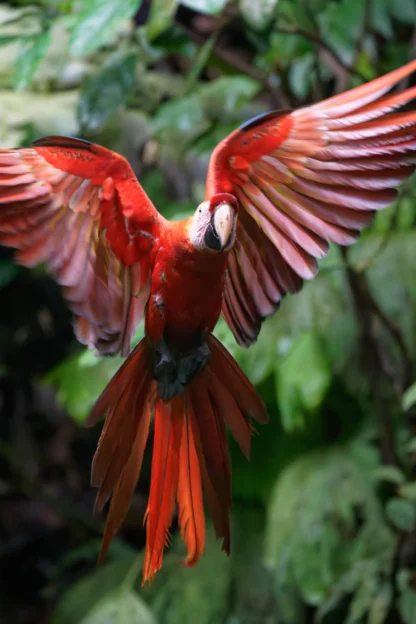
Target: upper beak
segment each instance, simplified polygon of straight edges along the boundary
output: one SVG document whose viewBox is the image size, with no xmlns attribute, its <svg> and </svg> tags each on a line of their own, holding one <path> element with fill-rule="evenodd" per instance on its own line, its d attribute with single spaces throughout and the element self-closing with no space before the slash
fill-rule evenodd
<svg viewBox="0 0 416 624">
<path fill-rule="evenodd" d="M 221 245 L 221 249 L 225 248 L 229 242 L 230 236 L 232 232 L 233 228 L 234 218 L 234 209 L 230 204 L 224 203 L 217 208 L 214 214 L 213 219 L 213 224 Z"/>
</svg>

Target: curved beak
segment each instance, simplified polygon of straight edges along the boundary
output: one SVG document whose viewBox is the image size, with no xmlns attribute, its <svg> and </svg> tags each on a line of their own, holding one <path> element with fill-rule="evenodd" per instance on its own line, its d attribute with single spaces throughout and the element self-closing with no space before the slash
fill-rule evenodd
<svg viewBox="0 0 416 624">
<path fill-rule="evenodd" d="M 235 213 L 234 209 L 230 204 L 224 203 L 217 208 L 213 216 L 213 225 L 221 245 L 221 250 L 225 248 L 229 242 L 233 229 L 234 219 Z"/>
</svg>

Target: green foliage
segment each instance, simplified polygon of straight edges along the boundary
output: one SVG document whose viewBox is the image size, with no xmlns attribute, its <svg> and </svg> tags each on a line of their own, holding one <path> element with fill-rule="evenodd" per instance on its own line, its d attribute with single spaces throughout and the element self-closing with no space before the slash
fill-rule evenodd
<svg viewBox="0 0 416 624">
<path fill-rule="evenodd" d="M 215 539 L 212 528 L 208 524 L 206 554 L 195 569 L 189 569 L 179 565 L 181 559 L 185 556 L 183 544 L 179 543 L 179 535 L 172 546 L 172 551 L 165 557 L 164 566 L 156 578 L 154 585 L 151 590 L 147 589 L 143 591 L 143 595 L 149 602 L 159 624 L 192 624 L 197 613 L 199 623 L 204 624 L 222 621 L 227 612 L 227 602 L 229 587 L 231 580 L 231 568 L 230 561 L 225 559 Z"/>
<path fill-rule="evenodd" d="M 100 0 L 89 0 L 88 2 L 80 3 L 78 12 L 75 17 L 71 31 L 70 46 L 70 53 L 76 56 L 80 56 L 88 54 L 113 41 L 118 31 L 119 27 L 121 21 L 132 17 L 141 4 L 141 0 L 115 0 L 111 2 L 103 2 Z"/>
<path fill-rule="evenodd" d="M 132 622 L 140 622 L 140 624 L 156 624 L 156 621 L 152 613 L 138 596 L 133 591 L 127 591 L 115 596 L 111 594 L 105 598 L 103 602 L 98 603 L 92 612 L 86 617 L 81 620 L 81 624 L 129 624 Z"/>
<path fill-rule="evenodd" d="M 94 403 L 122 363 L 122 358 L 117 357 L 98 359 L 91 351 L 86 351 L 69 358 L 60 364 L 45 377 L 45 381 L 56 386 L 58 399 L 71 415 L 75 422 L 82 424 L 86 419 Z"/>
<path fill-rule="evenodd" d="M 279 604 L 284 608 L 287 621 L 295 623 L 293 597 L 286 589 L 294 584 L 303 600 L 312 605 L 321 606 L 321 616 L 332 607 L 337 593 L 348 593 L 355 588 L 360 590 L 350 608 L 350 621 L 356 621 L 352 614 L 357 610 L 367 611 L 378 588 L 378 576 L 382 574 L 392 555 L 394 543 L 393 535 L 383 521 L 381 506 L 376 498 L 368 472 L 368 466 L 362 466 L 347 446 L 347 449 L 315 452 L 296 461 L 281 475 L 272 494 L 266 532 L 265 552 L 268 566 L 275 570 Z M 369 587 L 360 586 L 363 579 L 367 579 Z"/>
<path fill-rule="evenodd" d="M 101 128 L 119 109 L 124 104 L 134 85 L 136 61 L 136 55 L 131 52 L 121 53 L 117 52 L 104 63 L 101 71 L 97 72 L 91 80 L 87 81 L 81 90 L 78 113 L 81 128 L 86 134 L 95 132 Z"/>
<path fill-rule="evenodd" d="M 404 410 L 407 410 L 413 406 L 416 402 L 416 382 L 415 382 L 407 389 L 403 396 L 402 401 L 402 405 Z"/>
<path fill-rule="evenodd" d="M 410 501 L 403 500 L 395 498 L 391 498 L 388 502 L 386 509 L 386 513 L 388 518 L 393 525 L 400 530 L 407 531 L 412 531 L 416 522 L 416 505 Z"/>
<path fill-rule="evenodd" d="M 304 426 L 304 411 L 312 412 L 319 408 L 329 386 L 331 374 L 328 364 L 315 334 L 309 332 L 301 333 L 292 344 L 290 350 L 280 362 L 280 366 L 276 371 L 276 381 L 277 401 L 280 408 L 283 426 L 288 431 Z"/>
<path fill-rule="evenodd" d="M 117 542 L 102 568 L 93 568 L 97 545 L 74 549 L 58 568 L 50 592 L 59 592 L 51 624 L 93 624 L 139 622 L 146 624 L 242 623 L 287 624 L 415 624 L 414 563 L 402 554 L 414 541 L 416 521 L 415 357 L 416 353 L 415 208 L 416 188 L 413 180 L 406 184 L 394 206 L 378 215 L 346 257 L 333 245 L 315 281 L 305 284 L 300 293 L 283 301 L 277 314 L 265 321 L 257 343 L 248 350 L 239 348 L 222 318 L 214 331 L 260 391 L 272 420 L 254 436 L 250 464 L 245 460 L 234 441 L 230 441 L 233 470 L 233 552 L 230 560 L 222 553 L 209 524 L 206 553 L 196 568 L 190 570 L 178 565 L 184 553 L 177 532 L 153 588 L 137 588 L 141 556 Z M 0 146 L 22 145 L 43 134 L 81 134 L 126 155 L 154 203 L 168 218 L 179 218 L 193 211 L 204 196 L 204 178 L 209 155 L 218 142 L 247 119 L 266 110 L 306 104 L 395 68 L 414 55 L 412 40 L 416 14 L 416 1 L 308 0 L 153 0 L 145 24 L 133 21 L 143 3 L 138 0 L 44 1 L 0 6 Z M 44 381 L 56 388 L 58 401 L 81 428 L 94 402 L 123 361 L 120 357 L 100 359 L 80 346 L 46 375 Z M 22 271 L 4 257 L 0 261 L 0 289 L 11 287 Z M 373 301 L 357 300 L 347 268 L 366 285 Z M 82 560 L 80 578 L 69 583 L 66 574 Z M 142 492 L 148 492 L 149 457 L 145 458 Z M 144 334 L 141 326 L 133 339 L 136 343 Z"/>
<path fill-rule="evenodd" d="M 225 7 L 227 0 L 185 0 L 181 2 L 184 5 L 199 12 L 209 14 L 217 14 Z"/>
<path fill-rule="evenodd" d="M 258 0 L 258 2 L 254 3 L 249 0 L 239 0 L 239 8 L 243 17 L 249 26 L 261 30 L 270 24 L 278 2 L 278 0 Z"/>
<path fill-rule="evenodd" d="M 24 89 L 30 84 L 41 61 L 46 54 L 51 41 L 50 34 L 48 31 L 35 36 L 24 44 L 17 62 L 14 77 L 15 84 L 17 89 Z"/>
<path fill-rule="evenodd" d="M 126 553 L 96 569 L 73 585 L 56 607 L 51 624 L 72 624 L 76 622 L 100 624 L 106 622 L 121 624 L 133 621 L 122 617 L 123 613 L 123 603 L 127 597 L 128 603 L 126 607 L 132 610 L 140 608 L 148 620 L 143 620 L 145 624 L 152 624 L 152 620 L 145 607 L 138 602 L 137 598 L 132 599 L 131 591 L 137 575 L 141 561 L 137 561 L 137 556 Z"/>
</svg>

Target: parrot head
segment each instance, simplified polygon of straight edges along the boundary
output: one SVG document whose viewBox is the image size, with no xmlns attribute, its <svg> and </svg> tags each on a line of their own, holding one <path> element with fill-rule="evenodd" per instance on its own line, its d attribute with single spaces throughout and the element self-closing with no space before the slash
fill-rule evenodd
<svg viewBox="0 0 416 624">
<path fill-rule="evenodd" d="M 238 204 L 236 198 L 232 195 L 227 193 L 215 194 L 210 200 L 203 202 L 199 205 L 192 218 L 190 230 L 190 238 L 195 248 L 202 251 L 221 252 L 227 251 L 231 248 L 235 241 L 237 220 Z"/>
</svg>

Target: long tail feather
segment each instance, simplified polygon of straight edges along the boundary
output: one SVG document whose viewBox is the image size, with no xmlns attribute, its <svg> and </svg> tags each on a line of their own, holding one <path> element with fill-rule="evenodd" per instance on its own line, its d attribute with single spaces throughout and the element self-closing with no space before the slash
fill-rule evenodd
<svg viewBox="0 0 416 624">
<path fill-rule="evenodd" d="M 220 416 L 223 418 L 247 459 L 249 459 L 250 455 L 251 436 L 252 432 L 249 420 L 243 414 L 238 405 L 236 400 L 228 390 L 226 386 L 222 384 L 213 372 L 209 369 L 209 384 L 211 396 L 214 405 Z"/>
<path fill-rule="evenodd" d="M 185 399 L 185 414 L 181 440 L 179 465 L 178 500 L 178 513 L 182 539 L 186 543 L 188 554 L 184 565 L 191 567 L 197 563 L 203 552 L 205 543 L 205 520 L 202 493 L 201 475 L 197 451 L 195 446 L 194 435 L 195 428 L 192 421 L 195 417 L 193 411 L 188 407 L 189 399 L 186 392 Z"/>
<path fill-rule="evenodd" d="M 90 422 L 95 420 L 101 415 L 110 409 L 102 431 L 92 465 L 91 478 L 92 485 L 99 488 L 96 504 L 96 509 L 101 509 L 109 497 L 120 477 L 132 450 L 137 429 L 140 423 L 141 413 L 149 389 L 150 375 L 147 352 L 147 343 L 145 338 L 131 354 L 116 375 L 118 383 L 111 382 L 96 403 L 90 415 Z"/>
<path fill-rule="evenodd" d="M 209 377 L 206 369 L 203 374 L 197 379 L 191 389 L 192 403 L 199 431 L 203 457 L 210 481 L 222 508 L 228 515 L 231 505 L 231 471 L 225 425 L 218 412 L 212 402 L 208 384 Z"/>
<path fill-rule="evenodd" d="M 103 559 L 114 535 L 119 529 L 128 511 L 132 497 L 140 475 L 144 452 L 148 436 L 150 422 L 152 414 L 152 396 L 147 395 L 146 389 L 141 394 L 146 396 L 144 407 L 140 399 L 135 408 L 136 414 L 141 416 L 129 458 L 125 465 L 120 477 L 115 485 L 108 514 L 99 559 L 100 563 Z"/>
<path fill-rule="evenodd" d="M 229 556 L 230 552 L 230 537 L 229 514 L 229 506 L 225 506 L 214 486 L 210 475 L 207 468 L 203 449 L 200 438 L 200 431 L 195 416 L 191 421 L 193 431 L 193 435 L 201 473 L 204 494 L 207 502 L 217 539 L 222 541 L 222 548 Z M 193 407 L 190 403 L 187 409 L 193 411 Z"/>
<path fill-rule="evenodd" d="M 226 426 L 227 424 L 246 457 L 250 455 L 251 417 L 262 423 L 267 421 L 267 413 L 254 388 L 227 351 L 216 339 L 210 336 L 208 342 L 212 357 L 208 365 L 182 393 L 167 401 L 157 397 L 157 385 L 151 374 L 151 359 L 149 345 L 146 338 L 135 348 L 96 403 L 90 415 L 89 424 L 95 423 L 103 414 L 107 415 L 92 466 L 92 482 L 98 489 L 96 508 L 100 510 L 111 496 L 111 501 L 107 518 L 99 561 L 103 559 L 114 535 L 120 527 L 127 513 L 140 473 L 152 415 L 154 409 L 154 442 L 149 500 L 145 518 L 147 539 L 142 583 L 151 582 L 162 564 L 164 547 L 169 540 L 169 532 L 176 500 L 178 505 L 178 514 L 181 536 L 187 548 L 186 566 L 191 567 L 197 563 L 204 551 L 205 540 L 204 493 L 210 512 L 217 538 L 222 541 L 223 551 L 230 553 L 231 468 L 227 441 Z"/>
<path fill-rule="evenodd" d="M 254 419 L 261 424 L 266 424 L 269 419 L 264 403 L 247 377 L 225 348 L 214 336 L 210 335 L 208 340 L 208 344 L 212 354 L 212 358 L 210 362 L 210 368 L 234 398 L 243 414 Z"/>
<path fill-rule="evenodd" d="M 115 403 L 120 396 L 121 392 L 131 380 L 138 382 L 144 373 L 149 367 L 147 348 L 147 342 L 144 338 L 133 350 L 115 374 L 95 403 L 90 413 L 86 422 L 86 427 L 91 427 L 95 425 Z M 134 368 L 134 375 L 131 374 Z"/>
<path fill-rule="evenodd" d="M 107 413 L 106 421 L 103 427 L 92 465 L 91 478 L 92 485 L 98 488 L 95 508 L 101 510 L 111 495 L 112 497 L 106 523 L 99 562 L 103 559 L 113 537 L 120 527 L 127 513 L 140 473 L 145 447 L 147 442 L 152 410 L 152 402 L 155 391 L 152 382 L 149 364 L 148 340 L 144 339 L 136 346 L 95 404 L 88 419 L 88 425 L 91 426 Z"/>
<path fill-rule="evenodd" d="M 183 394 L 167 402 L 157 397 L 156 406 L 153 455 L 152 460 L 150 495 L 145 518 L 147 533 L 146 551 L 143 572 L 143 584 L 147 581 L 152 581 L 155 574 L 162 564 L 164 547 L 169 537 L 169 528 L 172 520 L 178 483 L 179 465 L 179 453 L 183 422 Z"/>
</svg>

